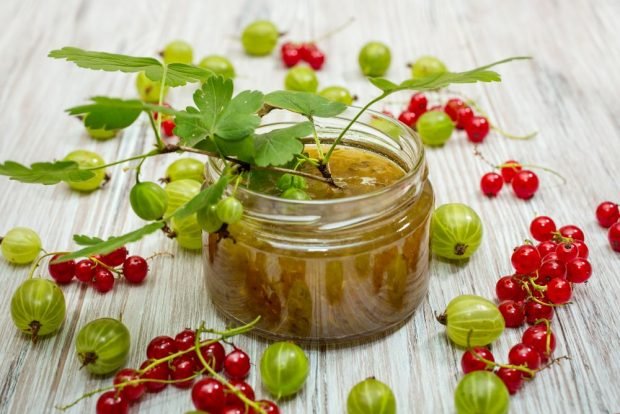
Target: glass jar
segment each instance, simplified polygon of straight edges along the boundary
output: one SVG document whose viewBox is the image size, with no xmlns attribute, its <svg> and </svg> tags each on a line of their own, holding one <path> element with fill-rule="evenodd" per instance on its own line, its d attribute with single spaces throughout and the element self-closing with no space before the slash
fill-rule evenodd
<svg viewBox="0 0 620 414">
<path fill-rule="evenodd" d="M 240 323 L 247 323 L 261 316 L 255 332 L 265 336 L 298 341 L 337 342 L 372 336 L 401 325 L 411 316 L 426 294 L 428 286 L 429 242 L 429 225 L 434 199 L 432 187 L 429 181 L 422 143 L 412 130 L 390 117 L 370 111 L 363 114 L 346 134 L 341 145 L 360 148 L 387 158 L 399 165 L 406 173 L 399 181 L 368 194 L 338 199 L 300 201 L 284 199 L 259 193 L 240 187 L 235 195 L 244 203 L 245 212 L 242 221 L 228 228 L 231 237 L 218 240 L 217 235 L 206 235 L 204 239 L 204 268 L 209 295 L 219 311 Z M 337 118 L 315 118 L 318 134 L 325 144 L 332 142 L 358 111 L 351 107 Z M 216 180 L 221 167 L 218 161 L 211 161 L 207 167 L 207 181 Z M 289 126 L 285 121 L 261 126 L 258 132 Z"/>
</svg>

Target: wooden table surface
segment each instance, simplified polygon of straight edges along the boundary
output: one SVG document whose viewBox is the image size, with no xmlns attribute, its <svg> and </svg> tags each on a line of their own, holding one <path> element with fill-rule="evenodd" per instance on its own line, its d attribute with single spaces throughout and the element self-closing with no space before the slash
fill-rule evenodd
<svg viewBox="0 0 620 414">
<path fill-rule="evenodd" d="M 305 389 L 293 399 L 282 403 L 283 413 L 344 413 L 347 391 L 358 381 L 373 375 L 389 384 L 396 394 L 399 413 L 453 413 L 453 391 L 461 375 L 459 365 L 461 352 L 450 345 L 434 316 L 455 296 L 469 292 L 493 298 L 496 279 L 510 271 L 511 249 L 528 236 L 528 223 L 537 214 L 549 214 L 562 224 L 575 223 L 585 230 L 595 272 L 589 284 L 577 287 L 573 304 L 559 310 L 553 324 L 558 340 L 556 355 L 568 355 L 572 358 L 542 373 L 511 400 L 512 413 L 620 413 L 619 255 L 612 252 L 593 215 L 599 201 L 620 199 L 620 126 L 618 114 L 620 50 L 620 4 L 617 0 L 529 1 L 329 1 L 173 1 L 4 0 L 0 20 L 0 127 L 0 158 L 29 162 L 61 158 L 75 148 L 96 150 L 108 160 L 139 154 L 152 144 L 144 121 L 133 126 L 119 139 L 101 143 L 87 138 L 80 123 L 68 117 L 62 110 L 97 94 L 134 97 L 134 76 L 86 71 L 46 57 L 49 50 L 66 45 L 137 55 L 152 55 L 167 42 L 179 37 L 192 43 L 197 58 L 213 52 L 231 57 L 238 70 L 237 89 L 255 88 L 267 91 L 281 87 L 285 71 L 277 57 L 255 58 L 244 56 L 237 38 L 243 26 L 258 17 L 273 20 L 295 40 L 310 40 L 355 16 L 354 24 L 320 44 L 327 54 L 327 63 L 319 75 L 321 85 L 345 84 L 364 101 L 376 93 L 358 71 L 356 56 L 365 41 L 382 40 L 392 47 L 393 61 L 388 77 L 399 81 L 409 75 L 406 63 L 425 53 L 439 56 L 454 70 L 466 69 L 512 55 L 532 55 L 533 61 L 502 66 L 503 84 L 464 86 L 460 90 L 478 99 L 493 121 L 511 131 L 523 133 L 536 128 L 540 135 L 528 142 L 511 141 L 492 133 L 481 147 L 487 157 L 499 163 L 511 158 L 552 168 L 564 174 L 567 184 L 541 171 L 541 189 L 532 201 L 523 202 L 505 190 L 496 200 L 483 197 L 478 188 L 479 177 L 489 169 L 473 155 L 473 148 L 460 131 L 445 147 L 427 152 L 438 204 L 458 201 L 471 205 L 483 218 L 486 234 L 481 249 L 465 266 L 432 261 L 430 291 L 422 306 L 402 329 L 380 340 L 348 347 L 324 346 L 307 349 L 312 367 Z M 203 321 L 218 328 L 226 323 L 217 317 L 205 291 L 200 255 L 182 251 L 160 234 L 130 246 L 130 251 L 147 256 L 156 251 L 172 251 L 177 257 L 156 259 L 146 284 L 136 287 L 120 284 L 106 296 L 76 283 L 63 288 L 68 305 L 66 321 L 57 335 L 33 345 L 15 330 L 8 312 L 10 296 L 27 275 L 27 267 L 15 267 L 0 259 L 1 301 L 4 308 L 0 323 L 0 413 L 46 413 L 88 391 L 109 384 L 111 379 L 96 379 L 81 369 L 73 351 L 78 328 L 98 317 L 121 315 L 134 340 L 128 365 L 137 366 L 144 358 L 145 346 L 153 336 L 174 333 Z M 139 227 L 140 223 L 127 204 L 133 177 L 118 167 L 112 168 L 113 180 L 105 189 L 86 196 L 69 191 L 66 186 L 44 187 L 0 180 L 0 234 L 17 225 L 35 228 L 41 235 L 46 249 L 73 249 L 72 233 L 108 236 Z M 134 413 L 181 413 L 192 408 L 190 392 L 169 388 L 161 394 L 150 395 L 130 410 Z M 521 330 L 508 330 L 494 346 L 495 356 L 505 361 L 509 347 L 519 341 Z M 152 179 L 160 177 L 175 155 L 148 160 L 142 174 Z M 250 336 L 235 340 L 258 360 L 266 343 Z M 268 397 L 254 368 L 249 380 L 261 397 Z M 93 412 L 96 398 L 90 398 L 69 412 Z M 174 92 L 170 100 L 177 105 L 188 99 L 188 92 Z"/>
</svg>

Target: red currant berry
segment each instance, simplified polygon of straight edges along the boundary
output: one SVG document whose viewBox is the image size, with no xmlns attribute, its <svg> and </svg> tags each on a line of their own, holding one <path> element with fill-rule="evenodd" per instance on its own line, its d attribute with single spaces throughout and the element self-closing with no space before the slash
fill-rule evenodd
<svg viewBox="0 0 620 414">
<path fill-rule="evenodd" d="M 550 217 L 546 216 L 538 216 L 531 221 L 530 228 L 530 232 L 535 240 L 542 242 L 545 241 L 549 241 L 553 238 L 553 234 L 556 230 L 556 226 L 554 221 Z"/>
<path fill-rule="evenodd" d="M 488 120 L 484 117 L 478 116 L 473 116 L 470 120 L 465 126 L 465 130 L 467 134 L 469 140 L 474 143 L 481 143 L 489 133 L 490 127 Z"/>
<path fill-rule="evenodd" d="M 476 347 L 472 349 L 465 351 L 461 359 L 461 366 L 464 373 L 466 374 L 470 372 L 484 370 L 493 370 L 493 366 L 488 366 L 487 363 L 478 358 L 476 355 L 487 360 L 494 362 L 495 360 L 493 355 L 489 349 L 485 347 Z"/>
<path fill-rule="evenodd" d="M 556 347 L 556 343 L 555 336 L 551 330 L 547 331 L 547 326 L 544 324 L 540 324 L 529 327 L 523 334 L 522 343 L 529 346 L 537 351 L 541 356 L 541 362 L 546 364 Z"/>
<path fill-rule="evenodd" d="M 573 243 L 567 242 L 565 243 L 561 243 L 557 246 L 556 251 L 557 256 L 560 261 L 567 263 L 578 257 L 579 251 L 578 247 Z"/>
<path fill-rule="evenodd" d="M 596 212 L 596 217 L 600 225 L 605 228 L 608 228 L 615 223 L 620 219 L 620 211 L 619 206 L 615 203 L 608 201 L 602 203 L 597 207 Z"/>
<path fill-rule="evenodd" d="M 617 222 L 610 227 L 608 233 L 608 239 L 611 247 L 614 251 L 619 252 L 620 252 L 620 222 Z"/>
<path fill-rule="evenodd" d="M 522 326 L 525 322 L 525 313 L 524 306 L 522 302 L 516 302 L 512 300 L 507 300 L 501 302 L 498 306 L 498 308 L 504 318 L 506 327 L 512 327 L 514 328 Z"/>
<path fill-rule="evenodd" d="M 106 265 L 112 267 L 116 267 L 122 265 L 125 260 L 128 254 L 126 247 L 122 247 L 117 249 L 101 257 L 100 261 Z"/>
<path fill-rule="evenodd" d="M 469 124 L 471 123 L 473 118 L 474 118 L 474 114 L 473 110 L 469 107 L 462 107 L 457 110 L 457 116 L 456 127 L 459 129 L 466 129 Z"/>
<path fill-rule="evenodd" d="M 85 259 L 76 263 L 75 268 L 75 274 L 77 279 L 82 282 L 89 283 L 93 280 L 96 264 L 89 259 Z"/>
<path fill-rule="evenodd" d="M 249 399 L 253 401 L 255 400 L 255 392 L 249 384 L 242 380 L 237 380 L 233 379 L 228 382 Z M 228 389 L 225 390 L 226 397 L 225 404 L 228 406 L 239 406 L 243 407 L 245 405 L 243 401 L 233 392 Z"/>
<path fill-rule="evenodd" d="M 121 396 L 129 403 L 137 401 L 143 396 L 146 391 L 146 387 L 144 383 L 138 383 L 131 385 L 126 385 L 121 388 L 119 386 Z M 113 384 L 116 386 L 133 381 L 140 379 L 139 373 L 136 369 L 126 368 L 119 371 L 114 377 Z"/>
<path fill-rule="evenodd" d="M 224 369 L 228 376 L 233 379 L 244 379 L 248 374 L 251 368 L 249 356 L 243 351 L 239 349 L 235 349 L 226 356 L 224 360 Z"/>
<path fill-rule="evenodd" d="M 214 371 L 219 372 L 223 369 L 224 363 L 226 356 L 225 350 L 220 342 L 216 342 L 211 344 L 207 345 L 201 347 L 201 354 L 203 358 L 207 361 Z"/>
<path fill-rule="evenodd" d="M 586 242 L 584 242 L 580 240 L 573 240 L 573 244 L 578 247 L 578 257 L 582 258 L 587 259 L 589 255 L 589 249 L 585 243 Z"/>
<path fill-rule="evenodd" d="M 170 376 L 170 371 L 167 363 L 159 363 L 142 374 L 141 378 L 155 381 L 151 382 L 146 382 L 144 383 L 148 392 L 152 393 L 156 393 L 161 391 L 166 388 L 168 384 L 158 381 L 165 381 L 169 380 Z M 152 364 L 153 360 L 148 360 L 141 363 L 140 370 L 144 369 Z"/>
<path fill-rule="evenodd" d="M 172 119 L 164 119 L 163 121 L 162 119 L 161 127 L 166 137 L 170 137 L 174 136 L 174 130 L 176 126 L 176 122 Z"/>
<path fill-rule="evenodd" d="M 543 258 L 543 262 L 547 260 L 546 256 L 550 253 L 555 253 L 558 244 L 552 241 L 544 241 L 540 243 L 536 246 L 536 247 L 540 254 Z"/>
<path fill-rule="evenodd" d="M 527 274 L 535 272 L 541 266 L 541 258 L 537 249 L 531 245 L 522 245 L 515 249 L 511 257 L 512 264 L 518 274 Z"/>
<path fill-rule="evenodd" d="M 96 407 L 96 414 L 126 414 L 129 412 L 129 408 L 128 403 L 120 394 L 118 396 L 116 390 L 113 390 L 102 393 L 97 402 Z"/>
<path fill-rule="evenodd" d="M 150 359 L 161 359 L 178 352 L 178 348 L 174 339 L 168 336 L 157 336 L 151 340 L 147 347 L 146 355 Z"/>
<path fill-rule="evenodd" d="M 48 265 L 48 270 L 51 276 L 57 284 L 66 284 L 70 282 L 75 275 L 75 261 L 71 260 L 59 263 L 52 263 L 63 255 L 57 254 L 53 256 Z"/>
<path fill-rule="evenodd" d="M 498 174 L 494 172 L 490 172 L 483 175 L 480 182 L 480 186 L 483 194 L 489 197 L 494 197 L 499 193 L 503 186 L 503 178 Z"/>
<path fill-rule="evenodd" d="M 405 111 L 404 111 L 399 115 L 398 120 L 413 129 L 419 117 L 416 113 L 407 110 Z"/>
<path fill-rule="evenodd" d="M 283 62 L 286 67 L 292 67 L 298 64 L 301 60 L 301 55 L 299 49 L 296 47 L 285 48 L 283 47 L 281 51 L 281 57 Z"/>
<path fill-rule="evenodd" d="M 523 288 L 519 281 L 511 276 L 505 276 L 500 278 L 496 284 L 496 293 L 498 298 L 500 302 L 507 300 L 520 301 L 526 299 L 526 292 Z"/>
<path fill-rule="evenodd" d="M 271 401 L 267 400 L 259 400 L 257 402 L 261 408 L 265 411 L 266 414 L 280 414 L 280 411 L 277 405 Z"/>
<path fill-rule="evenodd" d="M 223 384 L 214 378 L 208 377 L 197 382 L 192 389 L 192 400 L 195 406 L 198 410 L 215 413 L 219 413 L 225 406 L 226 398 Z"/>
<path fill-rule="evenodd" d="M 307 63 L 315 70 L 320 70 L 322 67 L 325 61 L 325 54 L 319 50 L 317 49 L 316 49 L 311 51 L 306 59 Z"/>
<path fill-rule="evenodd" d="M 518 390 L 522 387 L 523 383 L 523 372 L 515 369 L 501 367 L 495 374 L 503 381 L 511 395 L 516 394 Z"/>
<path fill-rule="evenodd" d="M 195 343 L 196 335 L 194 330 L 189 329 L 185 329 L 176 335 L 174 339 L 176 347 L 178 351 L 183 351 L 195 347 Z"/>
<path fill-rule="evenodd" d="M 537 176 L 534 172 L 527 170 L 522 170 L 515 175 L 512 179 L 512 187 L 515 194 L 518 198 L 526 200 L 532 198 L 537 191 L 539 186 L 539 180 Z"/>
<path fill-rule="evenodd" d="M 574 225 L 566 225 L 564 226 L 563 226 L 558 230 L 561 235 L 566 238 L 569 238 L 574 240 L 578 240 L 585 241 L 585 236 L 582 230 L 578 227 Z"/>
<path fill-rule="evenodd" d="M 468 106 L 459 98 L 453 98 L 448 100 L 444 108 L 444 112 L 450 117 L 453 122 L 458 122 L 458 115 L 457 113 L 458 109 Z"/>
<path fill-rule="evenodd" d="M 426 112 L 428 103 L 427 97 L 422 93 L 416 93 L 412 95 L 412 96 L 408 105 L 408 111 L 416 113 L 422 113 Z"/>
<path fill-rule="evenodd" d="M 200 369 L 194 356 L 184 354 L 173 359 L 170 363 L 170 371 L 171 379 L 178 382 L 171 383 L 173 386 L 183 389 L 190 388 L 194 382 L 193 378 L 189 379 Z"/>
<path fill-rule="evenodd" d="M 582 283 L 588 280 L 591 276 L 592 272 L 592 268 L 590 263 L 587 259 L 577 258 L 567 263 L 566 267 L 567 269 L 567 281 L 574 283 Z"/>
<path fill-rule="evenodd" d="M 572 288 L 571 283 L 566 280 L 562 278 L 556 277 L 549 281 L 547 285 L 547 290 L 546 294 L 549 301 L 555 304 L 564 304 L 570 301 L 572 294 Z"/>
<path fill-rule="evenodd" d="M 312 43 L 303 43 L 299 46 L 299 50 L 301 58 L 302 59 L 307 62 L 311 59 L 311 53 L 314 51 L 318 50 L 316 44 Z"/>
<path fill-rule="evenodd" d="M 532 325 L 543 319 L 552 320 L 554 311 L 552 306 L 545 305 L 533 300 L 528 300 L 525 305 L 526 320 L 528 324 Z"/>
<path fill-rule="evenodd" d="M 522 343 L 519 343 L 511 348 L 509 352 L 508 358 L 510 365 L 520 366 L 524 366 L 532 370 L 536 370 L 540 368 L 541 364 L 541 357 L 538 351 L 531 347 Z"/>
<path fill-rule="evenodd" d="M 558 255 L 556 252 L 557 248 L 557 244 L 554 249 L 551 253 L 547 253 L 543 259 L 543 262 L 550 261 L 558 261 L 560 260 Z"/>
<path fill-rule="evenodd" d="M 99 267 L 95 269 L 94 276 L 92 282 L 93 287 L 100 293 L 105 293 L 113 289 L 115 281 L 114 277 L 111 271 L 106 268 Z"/>
<path fill-rule="evenodd" d="M 148 272 L 148 263 L 143 257 L 139 256 L 130 256 L 124 261 L 123 266 L 123 274 L 127 281 L 134 284 L 138 284 L 142 282 L 146 277 Z"/>
<path fill-rule="evenodd" d="M 545 285 L 552 279 L 557 278 L 566 279 L 566 265 L 562 262 L 558 260 L 549 260 L 543 262 L 540 267 L 538 271 L 538 276 L 536 279 L 536 283 L 540 285 Z"/>
<path fill-rule="evenodd" d="M 502 165 L 506 165 L 501 168 L 501 174 L 504 179 L 505 183 L 511 183 L 515 175 L 522 170 L 522 166 L 518 162 L 514 160 L 508 160 Z"/>
</svg>

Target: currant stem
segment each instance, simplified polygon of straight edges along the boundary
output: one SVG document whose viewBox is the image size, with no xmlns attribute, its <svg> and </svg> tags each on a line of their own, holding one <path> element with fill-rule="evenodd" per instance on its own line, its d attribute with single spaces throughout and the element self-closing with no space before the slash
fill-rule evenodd
<svg viewBox="0 0 620 414">
<path fill-rule="evenodd" d="M 501 128 L 497 125 L 491 122 L 488 115 L 479 105 L 473 98 L 467 96 L 460 92 L 456 91 L 449 90 L 449 93 L 455 95 L 459 96 L 471 107 L 479 114 L 487 119 L 489 123 L 490 127 L 498 133 L 506 138 L 516 140 L 528 140 L 535 137 L 538 134 L 537 130 L 524 135 L 518 135 L 507 132 Z"/>
<path fill-rule="evenodd" d="M 195 344 L 194 348 L 199 359 L 205 370 L 208 371 L 211 376 L 223 384 L 242 401 L 243 401 L 247 411 L 247 407 L 251 407 L 260 414 L 267 414 L 258 404 L 247 397 L 233 385 L 228 382 L 225 378 L 218 374 L 204 358 L 204 357 L 200 351 L 200 335 L 203 333 L 208 332 L 203 323 L 196 332 Z"/>
</svg>

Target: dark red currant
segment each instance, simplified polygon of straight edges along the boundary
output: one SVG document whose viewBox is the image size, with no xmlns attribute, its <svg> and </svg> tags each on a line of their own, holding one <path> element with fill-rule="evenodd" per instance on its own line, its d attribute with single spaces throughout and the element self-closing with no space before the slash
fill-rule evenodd
<svg viewBox="0 0 620 414">
<path fill-rule="evenodd" d="M 539 180 L 537 176 L 534 172 L 527 170 L 522 170 L 517 173 L 512 179 L 512 187 L 514 192 L 517 197 L 526 200 L 532 198 L 537 191 L 539 186 Z"/>
<path fill-rule="evenodd" d="M 75 261 L 71 260 L 59 263 L 52 263 L 63 255 L 61 254 L 57 254 L 53 256 L 48 265 L 48 270 L 51 276 L 57 284 L 66 284 L 72 281 L 72 280 L 75 275 Z"/>
<path fill-rule="evenodd" d="M 501 169 L 501 174 L 504 179 L 505 183 L 511 183 L 512 180 L 517 173 L 522 170 L 521 166 L 517 161 L 513 160 L 508 160 L 502 165 L 504 165 Z"/>
<path fill-rule="evenodd" d="M 498 174 L 494 172 L 490 172 L 483 175 L 480 182 L 480 186 L 483 193 L 484 194 L 489 197 L 494 197 L 499 193 L 503 186 L 504 181 L 502 177 Z"/>
<path fill-rule="evenodd" d="M 239 349 L 235 349 L 226 356 L 224 360 L 224 369 L 226 373 L 230 378 L 235 379 L 244 379 L 248 374 L 250 370 L 250 359 L 248 355 L 243 351 Z"/>
<path fill-rule="evenodd" d="M 608 228 L 618 221 L 620 218 L 620 211 L 619 206 L 615 203 L 608 201 L 602 203 L 597 207 L 596 212 L 596 217 L 600 225 L 605 228 Z"/>
<path fill-rule="evenodd" d="M 481 143 L 489 133 L 490 127 L 488 120 L 484 117 L 478 116 L 473 116 L 469 121 L 464 127 L 467 134 L 469 140 L 474 143 Z"/>
<path fill-rule="evenodd" d="M 485 347 L 474 347 L 473 349 L 465 351 L 461 359 L 461 366 L 464 373 L 466 374 L 470 372 L 484 370 L 493 370 L 493 366 L 488 366 L 486 362 L 482 361 L 479 357 L 483 358 L 490 361 L 494 362 L 495 360 L 493 355 L 489 349 Z"/>
<path fill-rule="evenodd" d="M 556 226 L 554 221 L 550 217 L 546 216 L 539 216 L 534 218 L 530 224 L 530 232 L 535 240 L 542 242 L 545 241 L 549 241 L 553 238 L 553 234 L 556 230 Z"/>
</svg>

